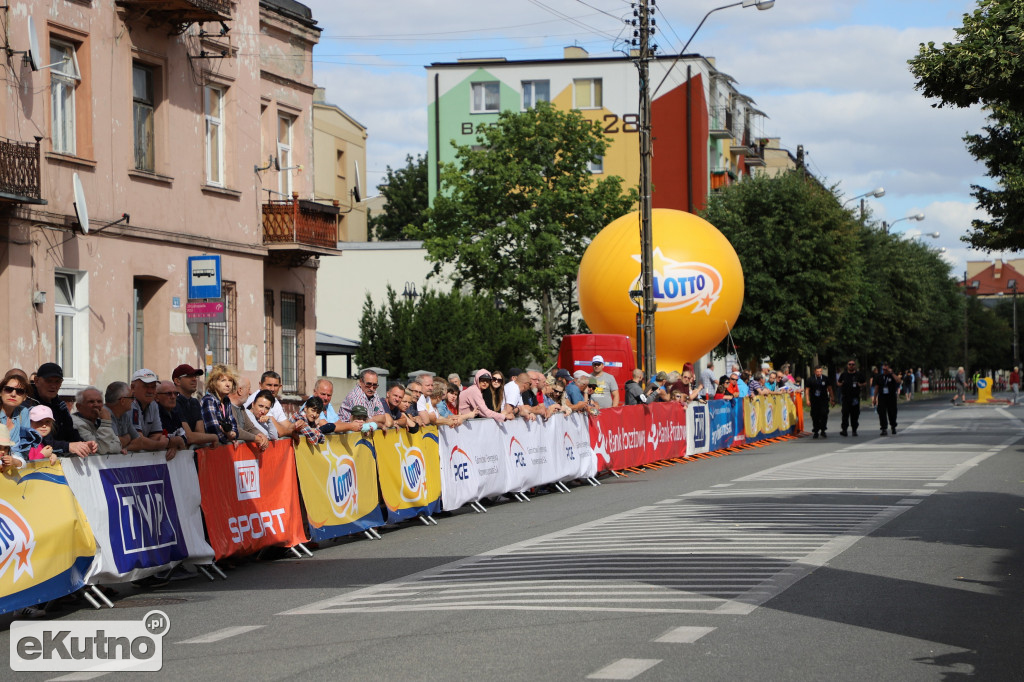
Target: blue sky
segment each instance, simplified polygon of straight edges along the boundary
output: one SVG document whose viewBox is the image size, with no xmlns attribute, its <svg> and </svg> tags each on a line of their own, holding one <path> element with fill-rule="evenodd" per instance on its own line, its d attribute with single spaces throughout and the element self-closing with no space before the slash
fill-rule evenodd
<svg viewBox="0 0 1024 682">
<path fill-rule="evenodd" d="M 926 214 L 925 222 L 901 221 L 893 230 L 941 233 L 927 244 L 948 249 L 943 256 L 960 271 L 964 261 L 997 257 L 969 251 L 959 239 L 976 213 L 969 185 L 988 183 L 982 167 L 965 152 L 961 136 L 984 125 L 981 110 L 936 109 L 915 91 L 906 63 L 921 42 L 952 40 L 963 13 L 974 10 L 976 2 L 960 0 L 778 0 L 771 11 L 735 7 L 712 14 L 687 50 L 710 56 L 767 115 L 764 134 L 781 137 L 784 148 L 805 147 L 811 171 L 850 197 L 883 185 L 887 196 L 869 201 L 874 217 L 891 221 L 919 211 Z M 632 18 L 628 0 L 478 0 L 472 4 L 447 0 L 393 0 L 381 2 L 344 2 L 317 0 L 309 3 L 324 33 L 314 53 L 314 79 L 327 89 L 327 97 L 368 127 L 367 186 L 375 187 L 387 166 L 403 166 L 405 156 L 426 150 L 426 64 L 466 57 L 500 56 L 510 59 L 559 58 L 565 45 L 580 44 L 594 56 L 616 55 L 629 35 L 620 18 Z M 728 0 L 658 0 L 658 44 L 662 53 L 677 52 L 707 11 Z"/>
</svg>

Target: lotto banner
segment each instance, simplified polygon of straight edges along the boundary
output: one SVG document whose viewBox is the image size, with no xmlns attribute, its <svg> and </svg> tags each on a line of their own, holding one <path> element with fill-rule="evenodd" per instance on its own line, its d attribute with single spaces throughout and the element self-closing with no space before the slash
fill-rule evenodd
<svg viewBox="0 0 1024 682">
<path fill-rule="evenodd" d="M 692 425 L 688 409 L 683 404 L 676 402 L 655 402 L 643 407 L 648 427 L 647 446 L 642 464 L 682 456 L 689 451 L 687 445 L 690 439 L 688 426 Z"/>
<path fill-rule="evenodd" d="M 183 450 L 168 462 L 164 452 L 141 452 L 128 455 L 95 455 L 84 458 L 67 458 L 62 461 L 67 482 L 84 511 L 94 532 L 99 549 L 95 572 L 88 578 L 90 583 L 117 582 L 142 578 L 179 563 L 210 563 L 214 552 L 204 538 L 199 487 L 192 450 Z"/>
<path fill-rule="evenodd" d="M 431 515 L 439 511 L 441 495 L 441 480 L 437 430 L 433 427 L 422 427 L 415 433 L 411 434 L 402 428 L 373 431 L 372 445 L 376 453 L 378 478 L 382 497 L 387 509 L 387 521 L 392 524 L 422 515 Z"/>
<path fill-rule="evenodd" d="M 617 470 L 638 466 L 646 462 L 647 438 L 646 410 L 644 406 L 626 406 L 602 409 L 598 415 L 589 417 L 591 447 L 596 455 L 599 470 Z"/>
<path fill-rule="evenodd" d="M 361 532 L 369 528 L 384 525 L 385 521 L 378 502 L 377 469 L 372 442 L 361 433 L 347 433 L 327 436 L 325 444 L 312 445 L 303 437 L 295 449 L 295 455 L 298 478 L 312 540 L 320 541 Z"/>
<path fill-rule="evenodd" d="M 743 399 L 743 417 L 745 438 L 746 442 L 753 442 L 760 439 L 763 411 L 762 396 L 749 396 Z"/>
<path fill-rule="evenodd" d="M 60 463 L 52 466 L 44 460 L 30 463 L 23 469 L 0 477 L 0 614 L 46 602 L 74 592 L 84 586 L 95 562 L 96 542 L 88 521 L 67 483 Z"/>
<path fill-rule="evenodd" d="M 714 451 L 729 448 L 734 444 L 735 426 L 735 412 L 742 409 L 742 401 L 736 398 L 728 400 L 712 400 L 707 403 L 707 409 L 709 417 L 708 432 L 708 451 Z"/>
<path fill-rule="evenodd" d="M 711 449 L 709 437 L 709 405 L 702 403 L 690 403 L 686 407 L 686 454 L 706 453 Z"/>
<path fill-rule="evenodd" d="M 291 439 L 274 441 L 262 453 L 255 444 L 232 444 L 199 451 L 199 485 L 202 492 L 202 510 L 205 516 L 208 535 L 218 560 L 229 556 L 250 554 L 264 548 L 274 546 L 291 547 L 306 540 L 298 492 L 294 452 Z"/>
</svg>

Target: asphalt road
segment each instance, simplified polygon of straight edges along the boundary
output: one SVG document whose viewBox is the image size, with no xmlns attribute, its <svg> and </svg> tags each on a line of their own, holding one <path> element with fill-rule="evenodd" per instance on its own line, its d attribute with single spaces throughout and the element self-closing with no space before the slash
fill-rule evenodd
<svg viewBox="0 0 1024 682">
<path fill-rule="evenodd" d="M 139 618 L 155 607 L 170 615 L 162 672 L 132 676 L 141 679 L 535 680 L 540 679 L 735 680 L 1024 680 L 1024 407 L 954 407 L 939 401 L 901 405 L 899 435 L 880 438 L 873 413 L 864 414 L 859 438 L 840 438 L 836 412 L 826 441 L 804 438 L 723 457 L 694 462 L 536 498 L 530 503 L 502 502 L 483 515 L 461 509 L 432 528 L 413 523 L 383 531 L 383 541 L 352 539 L 322 546 L 312 559 L 251 562 L 230 572 L 228 581 L 188 580 L 151 592 L 121 585 L 116 610 L 68 612 L 59 621 Z M 93 679 L 82 674 L 18 673 L 17 680 Z M 0 646 L 8 651 L 10 635 L 4 628 Z"/>
</svg>

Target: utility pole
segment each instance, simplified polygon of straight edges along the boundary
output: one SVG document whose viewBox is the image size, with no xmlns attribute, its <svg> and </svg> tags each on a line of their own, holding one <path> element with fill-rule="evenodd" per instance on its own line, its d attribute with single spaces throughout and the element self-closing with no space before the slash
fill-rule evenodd
<svg viewBox="0 0 1024 682">
<path fill-rule="evenodd" d="M 653 296 L 653 253 L 651 159 L 652 155 L 652 141 L 651 108 L 649 76 L 651 17 L 653 10 L 649 8 L 649 0 L 639 0 L 639 53 L 637 63 L 639 75 L 640 210 L 641 272 L 641 287 L 643 294 L 643 346 L 645 353 L 644 371 L 648 382 L 657 374 L 654 321 L 656 306 Z"/>
</svg>

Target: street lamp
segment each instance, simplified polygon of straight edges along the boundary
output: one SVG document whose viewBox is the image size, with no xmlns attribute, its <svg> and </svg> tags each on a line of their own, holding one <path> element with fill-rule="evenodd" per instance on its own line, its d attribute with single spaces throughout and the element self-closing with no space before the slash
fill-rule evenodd
<svg viewBox="0 0 1024 682">
<path fill-rule="evenodd" d="M 860 199 L 860 218 L 863 222 L 865 215 L 865 198 L 869 197 L 882 198 L 885 194 L 885 190 L 882 186 L 878 188 L 854 197 L 844 202 L 843 207 L 845 207 L 848 203 Z"/>
<path fill-rule="evenodd" d="M 919 239 L 925 237 L 936 239 L 940 238 L 940 233 L 938 232 L 921 233 L 920 231 L 916 230 L 912 230 L 904 233 L 904 237 L 911 240 Z"/>
<path fill-rule="evenodd" d="M 413 300 L 419 295 L 417 291 L 414 283 L 406 281 L 404 289 L 402 295 L 408 300 Z"/>
<path fill-rule="evenodd" d="M 649 0 L 639 0 L 637 8 L 639 48 L 636 62 L 639 80 L 640 219 L 641 265 L 640 283 L 643 294 L 643 345 L 645 356 L 644 368 L 646 376 L 650 378 L 656 376 L 655 315 L 656 307 L 653 294 L 653 238 L 652 219 L 653 207 L 651 169 L 652 145 L 651 105 L 652 92 L 649 83 L 649 63 L 652 57 L 649 42 L 652 27 Z M 740 0 L 740 1 L 714 8 L 705 15 L 678 55 L 669 67 L 654 93 L 659 89 L 711 13 L 733 7 L 755 7 L 760 10 L 770 9 L 774 4 L 774 0 Z"/>
<path fill-rule="evenodd" d="M 883 227 L 885 232 L 889 232 L 890 228 L 897 223 L 903 221 L 907 220 L 922 221 L 926 218 L 923 212 L 918 212 L 913 214 L 912 214 L 896 220 L 891 223 L 887 223 L 883 220 Z"/>
</svg>

